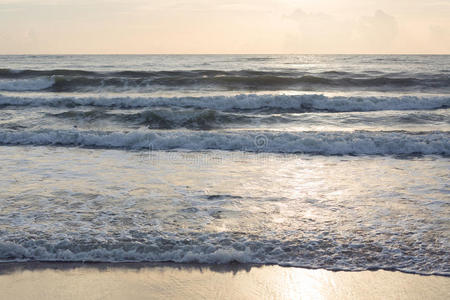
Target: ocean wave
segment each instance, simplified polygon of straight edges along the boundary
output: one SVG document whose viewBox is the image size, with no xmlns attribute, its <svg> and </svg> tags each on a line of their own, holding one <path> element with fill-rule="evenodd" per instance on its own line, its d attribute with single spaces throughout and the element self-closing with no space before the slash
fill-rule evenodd
<svg viewBox="0 0 450 300">
<path fill-rule="evenodd" d="M 4 69 L 0 69 L 0 78 L 21 78 L 33 76 L 72 76 L 76 77 L 78 76 L 101 77 L 121 77 L 142 78 L 146 78 L 162 76 L 171 77 L 182 76 L 189 77 L 215 76 L 228 74 L 228 71 L 216 70 L 195 70 L 185 71 L 181 70 L 153 71 L 136 71 L 130 70 L 107 72 L 99 72 L 76 69 L 65 69 L 43 70 L 24 70 Z M 237 71 L 232 73 L 243 74 L 241 75 L 249 74 L 260 75 L 266 72 L 252 71 L 248 71 Z M 275 74 L 288 74 L 286 73 L 278 72 Z"/>
<path fill-rule="evenodd" d="M 175 110 L 164 108 L 160 109 L 147 110 L 134 113 L 114 113 L 101 110 L 81 111 L 69 111 L 57 113 L 47 113 L 48 116 L 64 119 L 80 120 L 90 122 L 90 121 L 109 120 L 121 123 L 129 123 L 146 126 L 152 129 L 171 129 L 182 128 L 207 130 L 216 128 L 220 128 L 225 125 L 250 123 L 254 120 L 260 120 L 262 119 L 255 116 L 227 113 L 209 109 L 201 110 L 187 109 L 189 110 Z M 279 121 L 289 122 L 287 118 L 279 117 L 268 117 L 261 120 L 264 121 L 270 121 L 273 123 Z"/>
<path fill-rule="evenodd" d="M 450 81 L 450 76 L 440 73 L 431 75 L 417 74 L 381 74 L 353 73 L 334 70 L 317 73 L 293 71 L 268 71 L 246 70 L 227 71 L 217 70 L 198 70 L 148 71 L 131 71 L 99 72 L 80 70 L 61 69 L 57 70 L 20 70 L 0 69 L 0 78 L 13 79 L 31 79 L 43 77 L 54 80 L 54 84 L 46 89 L 57 92 L 62 92 L 117 88 L 121 89 L 159 87 L 189 87 L 212 86 L 216 88 L 233 89 L 266 90 L 271 90 L 295 88 L 328 87 L 335 89 L 344 88 L 373 88 L 377 89 L 382 87 L 401 88 L 419 87 L 420 89 L 435 88 L 448 88 Z"/>
<path fill-rule="evenodd" d="M 325 155 L 440 155 L 450 156 L 450 134 L 446 132 L 416 133 L 404 132 L 374 132 L 368 131 L 346 132 L 297 132 L 251 131 L 226 132 L 196 131 L 137 131 L 124 133 L 118 132 L 64 130 L 47 130 L 34 131 L 0 131 L 0 145 L 46 145 L 128 149 L 133 150 L 188 150 L 193 151 L 216 150 L 280 153 L 299 153 Z"/>
<path fill-rule="evenodd" d="M 53 78 L 41 77 L 25 79 L 0 79 L 0 91 L 38 91 L 47 89 L 51 87 L 55 84 L 55 80 Z"/>
<path fill-rule="evenodd" d="M 133 78 L 134 77 L 77 77 L 55 76 L 55 83 L 48 90 L 59 92 L 82 91 L 88 91 L 100 89 L 110 89 L 114 90 L 129 89 L 143 90 L 165 87 L 173 88 L 188 87 L 211 87 L 228 90 L 240 89 L 255 90 L 273 90 L 297 88 L 304 89 L 311 89 L 316 86 L 321 87 L 328 87 L 333 89 L 352 88 L 373 88 L 376 90 L 383 87 L 398 88 L 404 88 L 419 87 L 423 89 L 430 88 L 447 88 L 450 83 L 450 79 L 446 78 L 435 78 L 427 80 L 426 79 L 381 77 L 365 78 L 331 78 L 314 75 L 292 76 L 284 76 L 268 74 L 258 75 L 240 75 L 228 74 L 224 75 L 181 76 L 177 75 Z"/>
<path fill-rule="evenodd" d="M 359 126 L 363 124 L 378 129 L 383 126 L 390 125 L 422 125 L 443 126 L 450 125 L 449 110 L 417 111 L 398 111 L 362 113 L 363 112 L 334 114 L 325 113 L 289 114 L 259 114 L 236 112 L 224 112 L 211 109 L 171 108 L 156 108 L 137 110 L 109 110 L 102 108 L 94 108 L 89 110 L 71 110 L 45 113 L 45 116 L 74 122 L 80 125 L 99 122 L 100 126 L 104 126 L 103 120 L 125 125 L 145 126 L 151 129 L 173 129 L 184 128 L 196 130 L 207 130 L 231 127 L 254 126 L 275 125 L 306 126 L 310 125 L 329 126 L 333 123 L 337 129 L 341 126 Z M 15 121 L 11 124 L 5 123 L 0 125 L 4 128 L 9 125 L 16 126 Z M 438 130 L 434 126 L 429 130 Z"/>
<path fill-rule="evenodd" d="M 191 234 L 184 236 L 177 236 L 173 234 L 151 236 L 149 233 L 141 234 L 147 238 L 137 241 L 131 240 L 127 242 L 72 240 L 65 239 L 58 242 L 53 242 L 37 239 L 27 240 L 20 242 L 0 242 L 0 261 L 6 262 L 35 261 L 82 262 L 166 262 L 222 264 L 233 263 L 268 264 L 313 268 L 322 268 L 330 270 L 346 270 L 357 271 L 379 269 L 391 269 L 422 274 L 432 274 L 449 275 L 450 271 L 446 265 L 447 256 L 435 257 L 431 259 L 424 248 L 419 245 L 407 250 L 403 246 L 404 255 L 398 256 L 399 250 L 396 246 L 381 242 L 356 243 L 346 242 L 337 242 L 331 239 L 296 240 L 286 239 L 279 241 L 256 236 L 243 236 L 238 233 L 224 233 L 215 233 Z"/>
<path fill-rule="evenodd" d="M 26 106 L 37 107 L 41 106 L 64 107 L 90 106 L 116 108 L 174 107 L 209 109 L 227 111 L 307 112 L 312 111 L 344 112 L 361 111 L 404 110 L 430 110 L 450 107 L 450 97 L 442 96 L 425 96 L 421 97 L 411 96 L 387 97 L 349 97 L 341 96 L 329 97 L 318 94 L 290 95 L 267 95 L 245 94 L 233 96 L 176 97 L 55 97 L 37 97 L 8 96 L 0 94 L 0 106 Z"/>
</svg>

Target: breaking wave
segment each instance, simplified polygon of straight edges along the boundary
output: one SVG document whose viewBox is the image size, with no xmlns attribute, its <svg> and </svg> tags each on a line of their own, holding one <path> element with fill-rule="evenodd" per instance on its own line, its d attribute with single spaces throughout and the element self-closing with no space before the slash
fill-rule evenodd
<svg viewBox="0 0 450 300">
<path fill-rule="evenodd" d="M 182 128 L 208 130 L 221 127 L 230 124 L 239 124 L 250 123 L 254 120 L 259 120 L 261 119 L 255 116 L 227 113 L 217 111 L 208 109 L 204 110 L 174 110 L 164 108 L 132 113 L 115 113 L 98 110 L 86 111 L 68 111 L 60 113 L 48 113 L 47 115 L 63 119 L 70 119 L 86 121 L 95 121 L 107 119 L 121 123 L 130 123 L 138 125 L 144 125 L 152 129 L 171 129 Z M 283 121 L 288 122 L 288 119 L 281 117 L 268 117 L 261 120 L 263 121 Z"/>
<path fill-rule="evenodd" d="M 95 108 L 88 110 L 69 110 L 61 112 L 47 112 L 46 116 L 74 122 L 81 124 L 85 123 L 90 124 L 97 122 L 111 121 L 117 124 L 126 124 L 136 126 L 145 126 L 151 129 L 173 129 L 184 128 L 196 130 L 207 130 L 233 127 L 271 125 L 283 124 L 287 125 L 292 124 L 299 126 L 313 124 L 329 125 L 329 121 L 344 125 L 369 124 L 375 126 L 381 126 L 389 124 L 408 125 L 430 124 L 435 125 L 440 124 L 444 126 L 450 124 L 449 113 L 445 110 L 423 111 L 395 111 L 383 112 L 383 116 L 378 113 L 361 113 L 361 112 L 342 114 L 317 113 L 301 114 L 259 114 L 235 112 L 224 112 L 211 109 L 157 108 L 145 109 L 137 111 L 121 110 L 109 110 L 102 108 Z M 11 126 L 15 128 L 18 124 L 14 123 L 10 124 L 5 123 L 0 127 Z"/>
<path fill-rule="evenodd" d="M 118 242 L 105 244 L 99 241 L 67 240 L 52 243 L 44 240 L 30 240 L 18 243 L 6 242 L 0 242 L 0 261 L 43 261 L 96 262 L 165 262 L 221 264 L 232 263 L 276 264 L 280 265 L 313 268 L 323 268 L 331 270 L 350 270 L 355 271 L 379 269 L 391 269 L 422 274 L 432 274 L 449 275 L 450 271 L 445 263 L 447 256 L 434 259 L 433 263 L 423 264 L 428 255 L 420 245 L 410 249 L 404 249 L 410 255 L 397 256 L 399 250 L 392 245 L 374 242 L 363 245 L 348 243 L 337 243 L 330 239 L 305 240 L 301 241 L 287 239 L 282 241 L 253 236 L 241 236 L 237 233 L 198 234 L 192 233 L 184 237 L 179 237 L 169 234 L 170 238 L 158 236 L 152 237 L 145 242 L 140 241 Z"/>
<path fill-rule="evenodd" d="M 41 106 L 64 107 L 91 106 L 117 108 L 171 107 L 211 109 L 225 111 L 242 111 L 295 112 L 321 111 L 338 112 L 365 111 L 400 110 L 430 110 L 450 107 L 450 97 L 442 96 L 419 97 L 413 96 L 385 97 L 347 97 L 341 96 L 329 97 L 318 94 L 290 95 L 267 95 L 245 94 L 234 96 L 175 97 L 58 97 L 28 97 L 0 95 L 0 106 L 28 106 L 37 107 Z"/>
<path fill-rule="evenodd" d="M 148 88 L 152 86 L 175 88 L 186 87 L 212 86 L 216 88 L 231 89 L 270 90 L 297 88 L 310 88 L 314 86 L 336 88 L 374 88 L 387 87 L 396 89 L 417 87 L 421 89 L 434 88 L 447 88 L 450 84 L 450 77 L 446 74 L 422 75 L 415 77 L 410 74 L 376 74 L 378 76 L 337 71 L 327 71 L 319 73 L 298 72 L 292 71 L 288 72 L 245 70 L 231 71 L 209 70 L 171 71 L 130 71 L 100 72 L 64 69 L 54 70 L 20 70 L 0 69 L 0 78 L 13 79 L 20 79 L 47 78 L 47 80 L 54 80 L 54 84 L 41 88 L 57 92 L 81 91 L 114 88 Z"/>
<path fill-rule="evenodd" d="M 0 131 L 0 145 L 41 145 L 72 146 L 102 148 L 114 148 L 134 150 L 188 150 L 192 151 L 219 150 L 277 153 L 300 153 L 326 155 L 440 155 L 450 156 L 450 134 L 446 132 L 418 133 L 396 132 L 374 132 L 368 131 L 346 132 L 301 132 L 245 131 L 234 132 L 230 131 L 217 132 L 205 131 L 154 131 L 150 132 L 140 131 L 126 133 L 114 132 L 66 130 L 41 130 L 37 131 L 24 131 L 18 132 Z"/>
</svg>

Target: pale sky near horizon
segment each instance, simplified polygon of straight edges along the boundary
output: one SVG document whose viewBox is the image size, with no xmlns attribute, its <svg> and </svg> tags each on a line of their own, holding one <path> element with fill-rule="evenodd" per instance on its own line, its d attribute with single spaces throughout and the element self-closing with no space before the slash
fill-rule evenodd
<svg viewBox="0 0 450 300">
<path fill-rule="evenodd" d="M 0 0 L 0 54 L 69 54 L 90 53 L 94 54 L 185 53 L 256 53 L 391 53 L 395 54 L 410 53 L 450 54 L 450 0 L 146 0 Z"/>
</svg>

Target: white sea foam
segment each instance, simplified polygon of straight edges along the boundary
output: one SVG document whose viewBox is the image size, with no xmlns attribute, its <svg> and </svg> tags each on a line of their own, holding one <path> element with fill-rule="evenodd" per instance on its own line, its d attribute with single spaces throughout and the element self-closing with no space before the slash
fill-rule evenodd
<svg viewBox="0 0 450 300">
<path fill-rule="evenodd" d="M 59 243 L 50 243 L 42 241 L 28 241 L 24 245 L 7 242 L 0 242 L 0 261 L 31 261 L 110 262 L 166 262 L 224 264 L 231 263 L 274 264 L 301 267 L 359 271 L 370 269 L 394 269 L 422 274 L 432 274 L 449 275 L 448 270 L 445 266 L 435 266 L 431 271 L 421 265 L 421 260 L 417 258 L 406 256 L 401 260 L 397 259 L 398 249 L 386 246 L 382 251 L 370 251 L 364 254 L 359 250 L 352 251 L 352 244 L 344 247 L 348 249 L 346 253 L 340 253 L 338 245 L 329 245 L 336 248 L 326 250 L 318 247 L 319 241 L 305 241 L 298 243 L 274 241 L 270 242 L 257 242 L 251 240 L 236 242 L 231 245 L 222 245 L 220 241 L 226 239 L 227 233 L 210 235 L 205 235 L 199 240 L 192 241 L 187 245 L 181 240 L 167 240 L 167 245 L 159 245 L 161 238 L 154 239 L 147 244 L 137 243 L 110 245 L 106 247 L 96 243 L 82 246 L 68 240 L 64 240 Z M 326 255 L 327 251 L 336 251 L 334 256 Z M 359 263 L 355 263 L 353 255 L 358 256 Z M 311 256 L 312 251 L 317 255 Z M 370 256 L 370 261 L 366 258 Z"/>
<path fill-rule="evenodd" d="M 279 110 L 292 112 L 315 111 L 329 111 L 333 112 L 358 111 L 406 110 L 436 109 L 450 107 L 450 97 L 440 96 L 424 96 L 420 97 L 412 96 L 386 97 L 346 97 L 342 96 L 330 97 L 318 94 L 292 95 L 266 95 L 244 94 L 233 96 L 175 97 L 158 97 L 152 98 L 144 97 L 31 97 L 9 96 L 0 94 L 0 105 L 23 106 L 92 106 L 126 108 L 156 107 L 163 106 L 203 108 L 227 111 L 238 110 Z"/>
<path fill-rule="evenodd" d="M 204 132 L 182 131 L 154 131 L 150 132 L 140 131 L 127 133 L 67 130 L 14 131 L 0 131 L 0 143 L 4 145 L 49 145 L 131 149 L 136 150 L 173 150 L 178 149 L 200 151 L 211 149 L 219 150 L 282 153 L 305 153 L 327 155 L 344 155 L 348 154 L 361 155 L 390 155 L 431 154 L 450 155 L 450 141 L 448 132 L 417 133 L 395 132 L 371 132 L 367 131 L 355 132 L 265 132 L 245 131 L 233 132 Z"/>
</svg>

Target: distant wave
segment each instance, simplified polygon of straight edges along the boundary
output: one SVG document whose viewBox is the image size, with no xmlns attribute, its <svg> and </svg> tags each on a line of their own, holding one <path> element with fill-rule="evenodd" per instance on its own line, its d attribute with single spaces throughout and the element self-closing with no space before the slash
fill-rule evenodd
<svg viewBox="0 0 450 300">
<path fill-rule="evenodd" d="M 167 87 L 171 88 L 209 86 L 226 89 L 273 90 L 295 88 L 305 88 L 317 86 L 324 86 L 337 89 L 344 88 L 373 88 L 377 89 L 381 87 L 398 88 L 409 88 L 413 87 L 424 88 L 447 88 L 450 84 L 450 77 L 446 74 L 425 75 L 409 74 L 361 74 L 331 70 L 319 73 L 270 71 L 243 70 L 233 71 L 209 70 L 174 71 L 132 71 L 98 72 L 66 69 L 58 70 L 20 70 L 0 69 L 0 77 L 4 80 L 32 79 L 37 80 L 50 79 L 54 80 L 53 85 L 41 88 L 56 92 L 80 91 L 113 88 L 126 89 L 135 88 Z"/>
<path fill-rule="evenodd" d="M 0 145 L 45 145 L 114 148 L 136 150 L 173 150 L 178 149 L 200 151 L 213 149 L 222 150 L 279 153 L 301 153 L 327 155 L 425 155 L 432 154 L 450 156 L 450 134 L 446 132 L 418 133 L 394 132 L 372 132 L 368 131 L 352 132 L 292 132 L 254 131 L 242 132 L 180 131 L 154 131 L 150 132 L 138 131 L 128 133 L 67 130 L 42 130 L 38 131 L 22 131 L 18 132 L 6 131 L 0 131 Z"/>
<path fill-rule="evenodd" d="M 62 107 L 93 106 L 98 107 L 121 108 L 170 107 L 176 107 L 210 109 L 225 111 L 307 112 L 312 111 L 344 112 L 359 111 L 404 110 L 430 110 L 450 107 L 450 97 L 441 96 L 425 97 L 406 96 L 392 97 L 348 97 L 340 96 L 332 97 L 316 94 L 294 95 L 265 95 L 245 94 L 234 96 L 177 97 L 90 97 L 50 97 L 8 96 L 0 94 L 0 106 L 26 106 L 37 107 L 41 106 Z"/>
</svg>

